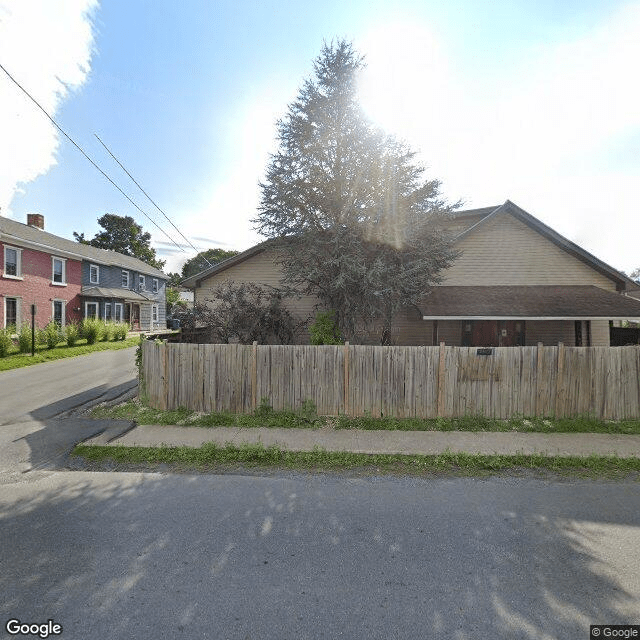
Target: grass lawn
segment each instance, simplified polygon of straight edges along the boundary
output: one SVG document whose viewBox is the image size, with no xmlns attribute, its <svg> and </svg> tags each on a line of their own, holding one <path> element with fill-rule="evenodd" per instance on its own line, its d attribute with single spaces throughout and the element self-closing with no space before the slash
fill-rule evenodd
<svg viewBox="0 0 640 640">
<path fill-rule="evenodd" d="M 97 351 L 112 350 L 117 350 L 137 346 L 139 339 L 137 336 L 128 338 L 122 341 L 97 342 L 92 345 L 88 345 L 85 339 L 78 340 L 75 346 L 70 347 L 64 342 L 59 343 L 54 349 L 48 349 L 46 345 L 37 345 L 35 351 L 35 355 L 14 352 L 0 359 L 0 371 L 4 371 L 17 368 L 38 364 L 44 362 L 83 355 Z"/>
<path fill-rule="evenodd" d="M 506 420 L 469 416 L 462 418 L 408 419 L 339 416 L 335 417 L 318 416 L 310 402 L 298 411 L 274 411 L 264 403 L 251 414 L 212 413 L 204 414 L 185 409 L 166 411 L 152 409 L 138 401 L 131 401 L 117 406 L 108 408 L 97 407 L 91 414 L 96 418 L 111 418 L 135 420 L 139 424 L 182 425 L 207 427 L 218 426 L 356 429 L 372 430 L 447 431 L 538 432 L 545 433 L 593 433 L 640 434 L 640 420 L 606 421 L 584 416 L 573 418 L 532 418 L 516 417 Z"/>
<path fill-rule="evenodd" d="M 316 471 L 353 471 L 371 474 L 394 474 L 424 476 L 473 476 L 512 475 L 523 476 L 609 479 L 614 480 L 637 479 L 640 471 L 640 459 L 610 456 L 560 457 L 537 455 L 475 455 L 460 453 L 445 453 L 438 455 L 390 455 L 331 452 L 321 449 L 304 452 L 292 452 L 275 446 L 265 447 L 261 444 L 250 444 L 239 446 L 208 443 L 199 448 L 174 447 L 77 446 L 71 455 L 86 464 L 108 469 L 139 465 L 169 465 L 173 470 L 226 471 L 241 468 Z"/>
</svg>

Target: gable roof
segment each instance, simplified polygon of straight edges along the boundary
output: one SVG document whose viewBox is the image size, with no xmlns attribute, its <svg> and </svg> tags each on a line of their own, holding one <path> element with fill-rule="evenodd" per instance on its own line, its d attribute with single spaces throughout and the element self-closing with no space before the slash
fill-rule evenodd
<svg viewBox="0 0 640 640">
<path fill-rule="evenodd" d="M 180 285 L 187 288 L 194 288 L 198 286 L 202 280 L 207 278 L 219 272 L 223 271 L 248 259 L 262 252 L 275 245 L 277 241 L 271 239 L 265 241 L 231 257 L 181 281 Z"/>
<path fill-rule="evenodd" d="M 463 211 L 454 213 L 454 218 L 474 213 L 479 214 L 477 222 L 456 236 L 457 241 L 471 234 L 489 220 L 501 213 L 508 213 L 564 250 L 603 275 L 614 281 L 619 292 L 628 289 L 636 289 L 640 286 L 632 279 L 599 259 L 576 244 L 566 238 L 509 200 L 506 199 L 505 203 L 490 210 L 491 208 L 472 210 L 467 212 Z"/>
<path fill-rule="evenodd" d="M 27 225 L 5 217 L 0 216 L 0 240 L 9 244 L 24 245 L 34 249 L 77 259 L 94 262 L 104 265 L 115 266 L 160 278 L 168 278 L 163 272 L 134 257 L 125 255 L 114 251 L 101 249 L 64 238 L 47 232 L 38 228 Z"/>
<path fill-rule="evenodd" d="M 595 257 L 595 256 L 563 236 L 509 200 L 505 200 L 504 204 L 486 207 L 456 211 L 451 214 L 453 228 L 459 228 L 454 243 L 473 233 L 489 220 L 501 213 L 508 213 L 587 265 L 615 282 L 617 291 L 634 290 L 640 290 L 640 285 L 629 277 Z M 193 288 L 197 287 L 203 279 L 223 271 L 264 251 L 275 244 L 276 240 L 268 240 L 244 251 L 199 273 L 184 280 L 181 284 L 186 287 Z"/>
</svg>

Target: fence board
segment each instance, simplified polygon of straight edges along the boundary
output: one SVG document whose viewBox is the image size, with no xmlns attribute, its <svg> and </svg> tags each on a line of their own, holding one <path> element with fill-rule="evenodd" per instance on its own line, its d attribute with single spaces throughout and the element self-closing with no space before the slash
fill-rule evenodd
<svg viewBox="0 0 640 640">
<path fill-rule="evenodd" d="M 504 419 L 514 415 L 566 416 L 587 414 L 606 419 L 640 418 L 640 347 L 534 347 L 494 348 L 491 355 L 479 356 L 476 348 L 450 347 L 312 346 L 187 344 L 159 344 L 149 341 L 143 344 L 143 389 L 151 406 L 162 409 L 174 409 L 182 406 L 199 411 L 250 412 L 264 397 L 275 410 L 299 408 L 305 400 L 311 400 L 322 415 L 339 415 L 347 406 L 349 415 L 420 417 L 479 415 Z"/>
</svg>

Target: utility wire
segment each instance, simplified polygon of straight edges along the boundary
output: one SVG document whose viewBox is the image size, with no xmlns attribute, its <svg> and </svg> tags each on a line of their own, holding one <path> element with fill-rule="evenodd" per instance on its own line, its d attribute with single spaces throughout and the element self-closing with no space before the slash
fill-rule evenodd
<svg viewBox="0 0 640 640">
<path fill-rule="evenodd" d="M 191 242 L 178 228 L 169 218 L 166 214 L 149 195 L 130 173 L 101 139 L 95 132 L 94 135 L 114 160 L 136 185 L 140 190 L 154 206 L 166 219 L 193 249 L 198 253 L 198 250 Z M 209 267 L 213 266 L 203 255 L 202 257 Z"/>
<path fill-rule="evenodd" d="M 21 91 L 40 109 L 51 122 L 83 155 L 116 189 L 139 211 L 146 217 L 177 247 L 184 252 L 186 251 L 177 243 L 146 213 L 101 169 L 87 154 L 60 126 L 28 91 L 22 87 L 18 81 L 12 76 L 1 63 L 0 68 Z"/>
</svg>

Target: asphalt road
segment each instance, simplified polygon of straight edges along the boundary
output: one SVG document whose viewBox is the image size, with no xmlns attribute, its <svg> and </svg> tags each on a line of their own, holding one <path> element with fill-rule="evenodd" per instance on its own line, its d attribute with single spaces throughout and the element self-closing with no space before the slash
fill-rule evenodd
<svg viewBox="0 0 640 640">
<path fill-rule="evenodd" d="M 137 384 L 137 370 L 135 366 L 135 347 L 114 351 L 104 351 L 8 371 L 0 372 L 0 490 L 3 483 L 17 481 L 21 475 L 34 469 L 56 468 L 75 443 L 87 438 L 105 429 L 107 424 L 63 416 L 89 404 L 110 399 L 135 389 Z"/>
<path fill-rule="evenodd" d="M 0 590 L 3 622 L 13 617 L 28 623 L 53 621 L 62 625 L 64 639 L 111 638 L 174 638 L 284 639 L 325 638 L 588 639 L 589 624 L 640 623 L 640 521 L 640 485 L 633 483 L 561 482 L 506 479 L 461 479 L 439 480 L 299 475 L 265 476 L 201 476 L 128 473 L 33 472 L 30 480 L 4 487 L 0 497 L 1 553 Z"/>
<path fill-rule="evenodd" d="M 135 384 L 137 373 L 134 360 L 135 347 L 127 349 L 97 352 L 83 356 L 53 361 L 29 367 L 0 372 L 0 426 L 27 420 L 45 420 L 100 396 L 112 388 L 127 385 Z"/>
</svg>

